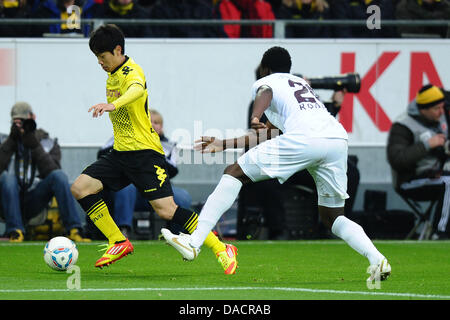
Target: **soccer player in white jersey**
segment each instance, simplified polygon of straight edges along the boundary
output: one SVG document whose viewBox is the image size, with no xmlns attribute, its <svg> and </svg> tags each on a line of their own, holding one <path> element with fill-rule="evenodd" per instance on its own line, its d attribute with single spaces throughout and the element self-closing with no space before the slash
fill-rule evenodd
<svg viewBox="0 0 450 320">
<path fill-rule="evenodd" d="M 254 101 L 251 119 L 252 130 L 247 134 L 238 138 L 223 140 L 212 137 L 202 137 L 197 142 L 196 149 L 209 153 L 222 151 L 227 148 L 242 148 L 256 145 L 240 157 L 236 163 L 227 167 L 219 183 L 207 200 L 199 216 L 197 229 L 190 235 L 175 235 L 165 228 L 161 230 L 167 242 L 180 252 L 186 260 L 192 260 L 196 258 L 207 235 L 213 228 L 223 213 L 229 209 L 237 197 L 243 184 L 276 178 L 282 183 L 295 173 L 304 169 L 308 170 L 315 182 L 318 193 L 318 209 L 321 221 L 337 236 L 342 239 L 355 250 L 370 261 L 367 271 L 370 275 L 367 281 L 384 280 L 390 275 L 391 268 L 387 260 L 376 248 L 360 226 L 344 216 L 345 199 L 349 197 L 346 192 L 347 180 L 346 171 L 348 146 L 347 142 L 348 136 L 341 124 L 331 115 L 305 80 L 290 74 L 291 58 L 287 50 L 280 47 L 272 47 L 264 53 L 259 68 L 262 78 L 255 82 L 252 89 Z M 269 122 L 260 123 L 260 119 L 264 112 Z"/>
</svg>

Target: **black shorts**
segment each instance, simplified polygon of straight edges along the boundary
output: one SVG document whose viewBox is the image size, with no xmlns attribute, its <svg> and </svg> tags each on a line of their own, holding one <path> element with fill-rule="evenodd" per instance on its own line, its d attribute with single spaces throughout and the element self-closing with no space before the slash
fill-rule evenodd
<svg viewBox="0 0 450 320">
<path fill-rule="evenodd" d="M 93 178 L 100 180 L 105 188 L 114 191 L 118 191 L 132 183 L 136 186 L 137 190 L 148 200 L 154 200 L 170 196 L 173 196 L 172 188 L 170 182 L 166 165 L 165 156 L 153 150 L 125 151 L 119 151 L 114 150 L 102 156 L 95 162 L 86 168 L 82 173 L 88 175 Z"/>
</svg>

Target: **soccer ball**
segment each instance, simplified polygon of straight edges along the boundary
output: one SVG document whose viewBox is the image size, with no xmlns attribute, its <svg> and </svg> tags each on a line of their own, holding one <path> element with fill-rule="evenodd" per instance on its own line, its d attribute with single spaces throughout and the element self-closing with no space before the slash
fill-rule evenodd
<svg viewBox="0 0 450 320">
<path fill-rule="evenodd" d="M 48 241 L 44 248 L 44 259 L 47 265 L 54 270 L 63 271 L 67 270 L 70 266 L 76 264 L 78 257 L 78 251 L 75 243 L 71 240 L 63 236 L 53 237 L 50 241 Z"/>
</svg>

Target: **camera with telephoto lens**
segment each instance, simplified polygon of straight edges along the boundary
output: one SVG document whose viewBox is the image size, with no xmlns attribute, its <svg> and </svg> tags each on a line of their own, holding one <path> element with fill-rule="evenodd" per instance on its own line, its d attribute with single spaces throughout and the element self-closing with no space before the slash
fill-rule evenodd
<svg viewBox="0 0 450 320">
<path fill-rule="evenodd" d="M 358 93 L 360 90 L 360 83 L 361 85 L 360 77 L 358 73 L 347 73 L 341 75 L 311 78 L 307 78 L 308 81 L 313 89 L 328 89 L 338 91 L 345 89 L 350 93 Z M 302 75 L 298 74 L 294 74 L 294 75 L 302 77 Z"/>
<path fill-rule="evenodd" d="M 35 120 L 31 119 L 25 119 L 24 121 L 23 119 L 22 126 L 23 128 L 25 133 L 27 133 L 34 132 L 36 129 L 36 124 Z"/>
</svg>

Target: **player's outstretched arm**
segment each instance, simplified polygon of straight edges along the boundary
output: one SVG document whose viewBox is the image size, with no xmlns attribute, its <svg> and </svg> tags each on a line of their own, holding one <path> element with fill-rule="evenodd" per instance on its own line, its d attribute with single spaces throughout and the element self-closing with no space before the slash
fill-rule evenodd
<svg viewBox="0 0 450 320">
<path fill-rule="evenodd" d="M 211 153 L 220 152 L 226 149 L 233 148 L 245 148 L 247 149 L 255 146 L 258 144 L 275 137 L 280 134 L 280 130 L 268 121 L 264 124 L 259 122 L 259 119 L 257 124 L 252 122 L 252 128 L 247 134 L 240 137 L 222 140 L 215 137 L 203 136 L 198 140 L 196 140 L 194 146 L 194 150 L 200 151 L 203 153 Z"/>
<path fill-rule="evenodd" d="M 203 136 L 198 140 L 196 140 L 194 146 L 194 150 L 200 151 L 203 153 L 211 153 L 220 152 L 226 149 L 248 148 L 250 146 L 255 146 L 258 142 L 258 133 L 254 130 L 250 130 L 246 135 L 236 138 L 222 140 L 215 137 Z"/>
<path fill-rule="evenodd" d="M 89 112 L 93 111 L 92 116 L 95 118 L 99 116 L 102 116 L 104 112 L 110 112 L 115 110 L 121 107 L 133 102 L 138 99 L 144 94 L 145 90 L 142 85 L 137 83 L 130 86 L 128 90 L 119 98 L 114 101 L 110 104 L 104 103 L 97 104 L 91 107 L 88 111 Z"/>
</svg>

